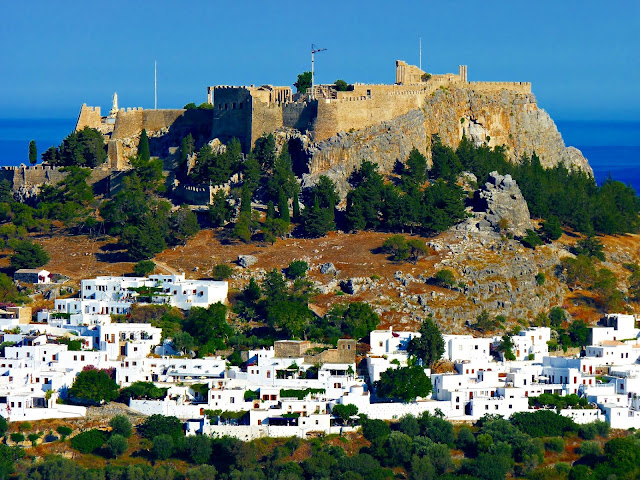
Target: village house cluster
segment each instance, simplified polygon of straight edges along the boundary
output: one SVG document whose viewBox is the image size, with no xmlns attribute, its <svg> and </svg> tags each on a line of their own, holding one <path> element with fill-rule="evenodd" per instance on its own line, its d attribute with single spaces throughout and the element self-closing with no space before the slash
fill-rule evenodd
<svg viewBox="0 0 640 480">
<path fill-rule="evenodd" d="M 130 399 L 130 408 L 145 414 L 173 415 L 183 420 L 188 434 L 230 435 L 245 440 L 266 436 L 305 436 L 315 433 L 335 433 L 356 428 L 357 419 L 339 419 L 331 413 L 336 405 L 354 405 L 359 413 L 377 419 L 394 420 L 406 414 L 441 413 L 449 420 L 472 421 L 490 413 L 505 416 L 530 409 L 529 398 L 546 393 L 563 395 L 576 394 L 587 399 L 588 407 L 562 409 L 558 412 L 582 424 L 604 419 L 614 428 L 640 428 L 640 332 L 634 315 L 610 314 L 590 330 L 590 340 L 582 356 L 550 356 L 547 348 L 552 332 L 547 326 L 523 329 L 511 337 L 513 360 L 509 361 L 496 348 L 502 338 L 477 338 L 470 335 L 444 335 L 444 359 L 454 364 L 454 373 L 430 373 L 433 394 L 410 403 L 390 402 L 378 398 L 371 386 L 388 369 L 408 365 L 407 344 L 420 333 L 378 329 L 370 334 L 370 351 L 358 356 L 354 339 L 340 339 L 336 348 L 318 347 L 306 341 L 277 341 L 273 347 L 249 351 L 243 368 L 231 366 L 222 357 L 188 358 L 176 355 L 168 339 L 162 340 L 162 330 L 147 323 L 126 323 L 133 303 L 166 304 L 185 310 L 227 301 L 228 283 L 185 279 L 184 275 L 153 275 L 148 278 L 124 277 L 102 277 L 82 281 L 80 298 L 56 299 L 54 310 L 38 312 L 35 324 L 27 307 L 6 307 L 0 311 L 4 355 L 0 358 L 0 415 L 13 421 L 85 416 L 86 407 L 61 403 L 77 374 L 87 367 L 114 368 L 116 381 L 122 388 L 141 380 L 168 389 L 163 399 Z M 80 340 L 81 349 L 73 351 L 60 339 Z"/>
</svg>

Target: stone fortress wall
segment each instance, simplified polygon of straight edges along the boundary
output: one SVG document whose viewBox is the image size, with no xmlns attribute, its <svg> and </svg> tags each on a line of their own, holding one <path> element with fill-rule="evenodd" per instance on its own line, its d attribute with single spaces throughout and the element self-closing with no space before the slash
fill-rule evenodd
<svg viewBox="0 0 640 480">
<path fill-rule="evenodd" d="M 521 94 L 531 94 L 531 84 L 527 82 L 467 82 L 467 66 L 461 65 L 457 74 L 429 75 L 417 67 L 402 61 L 396 61 L 396 83 L 379 85 L 363 84 L 352 84 L 349 91 L 338 91 L 331 85 L 317 85 L 311 95 L 292 95 L 290 87 L 262 86 L 208 86 L 208 100 L 214 107 L 212 137 L 225 142 L 234 137 L 242 142 L 244 150 L 248 151 L 259 137 L 285 127 L 295 128 L 303 132 L 308 132 L 314 141 L 323 141 L 340 133 L 364 129 L 401 116 L 413 110 L 422 108 L 426 98 L 441 88 L 468 88 L 485 93 L 493 93 L 505 90 Z"/>
</svg>

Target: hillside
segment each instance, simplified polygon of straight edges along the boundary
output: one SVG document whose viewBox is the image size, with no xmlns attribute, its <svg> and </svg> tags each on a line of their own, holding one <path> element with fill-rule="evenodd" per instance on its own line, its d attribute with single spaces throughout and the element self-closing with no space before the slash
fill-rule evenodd
<svg viewBox="0 0 640 480">
<path fill-rule="evenodd" d="M 556 277 L 555 271 L 560 258 L 571 255 L 566 248 L 576 243 L 576 236 L 569 231 L 556 243 L 532 250 L 522 246 L 519 242 L 481 233 L 464 235 L 458 232 L 446 232 L 434 238 L 423 240 L 439 251 L 415 263 L 390 261 L 385 253 L 376 253 L 389 234 L 377 232 L 362 232 L 355 234 L 331 232 L 324 238 L 312 239 L 290 238 L 279 240 L 272 245 L 221 242 L 215 230 L 202 230 L 184 246 L 168 249 L 155 257 L 158 272 L 184 271 L 188 278 L 207 278 L 216 264 L 228 263 L 233 265 L 234 273 L 229 286 L 236 290 L 243 288 L 251 276 L 261 279 L 265 272 L 274 268 L 282 270 L 293 260 L 306 260 L 310 266 L 309 277 L 320 292 L 314 301 L 320 314 L 335 302 L 369 301 L 382 316 L 381 328 L 392 326 L 397 329 L 416 328 L 421 319 L 432 312 L 444 332 L 459 333 L 468 332 L 464 322 L 471 321 L 484 309 L 494 314 L 504 314 L 511 323 L 519 319 L 531 321 L 541 312 L 548 312 L 552 306 L 562 306 L 575 318 L 583 319 L 591 323 L 599 318 L 602 312 L 594 302 L 593 293 L 585 290 L 572 291 Z M 94 240 L 84 236 L 67 237 L 53 236 L 39 239 L 52 256 L 47 269 L 70 277 L 72 283 L 78 286 L 81 279 L 99 275 L 120 275 L 132 272 L 133 263 L 119 259 L 123 252 L 119 251 L 112 240 Z M 640 261 L 640 235 L 602 237 L 608 261 L 601 265 L 614 271 L 623 286 L 628 275 L 621 265 Z M 465 288 L 448 289 L 432 284 L 431 278 L 442 268 L 451 269 Z M 257 259 L 256 265 L 245 269 L 236 264 L 239 255 L 254 255 Z M 331 262 L 337 271 L 336 275 L 320 273 L 319 266 Z M 341 288 L 342 282 L 355 286 L 356 294 L 345 294 Z M 535 276 L 544 272 L 546 279 L 544 286 L 537 286 Z M 630 307 L 640 312 L 637 304 Z"/>
</svg>

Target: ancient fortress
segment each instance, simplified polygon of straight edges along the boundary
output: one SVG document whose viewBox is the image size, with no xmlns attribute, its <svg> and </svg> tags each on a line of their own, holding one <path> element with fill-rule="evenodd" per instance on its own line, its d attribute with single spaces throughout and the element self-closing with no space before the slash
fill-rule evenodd
<svg viewBox="0 0 640 480">
<path fill-rule="evenodd" d="M 529 82 L 469 82 L 467 76 L 467 66 L 460 65 L 457 74 L 429 74 L 417 67 L 401 61 L 395 61 L 395 84 L 352 84 L 343 92 L 334 85 L 316 85 L 311 92 L 294 94 L 289 86 L 207 86 L 207 99 L 212 109 L 166 109 L 118 108 L 116 97 L 108 116 L 102 116 L 99 107 L 82 106 L 75 130 L 89 126 L 103 132 L 108 151 L 108 162 L 96 169 L 109 178 L 130 167 L 129 157 L 136 153 L 141 131 L 146 128 L 152 155 L 170 159 L 175 154 L 183 137 L 192 133 L 197 147 L 216 138 L 223 142 L 237 137 L 247 153 L 259 137 L 273 132 L 279 142 L 294 137 L 300 138 L 307 173 L 303 180 L 305 185 L 312 184 L 320 174 L 327 174 L 336 181 L 342 195 L 348 187 L 346 179 L 355 167 L 365 158 L 378 163 L 382 172 L 391 171 L 396 161 L 404 161 L 413 147 L 429 155 L 431 134 L 438 133 L 445 144 L 456 147 L 463 135 L 478 144 L 505 145 L 510 158 L 516 161 L 522 156 L 537 152 L 546 168 L 560 163 L 590 172 L 590 166 L 578 150 L 565 145 L 555 125 L 547 113 L 539 108 Z M 20 185 L 31 184 L 27 178 L 31 173 L 5 171 L 4 175 L 15 177 Z M 57 177 L 56 172 L 34 171 L 35 177 Z M 194 190 L 190 194 L 208 197 L 211 189 L 201 192 Z"/>
</svg>

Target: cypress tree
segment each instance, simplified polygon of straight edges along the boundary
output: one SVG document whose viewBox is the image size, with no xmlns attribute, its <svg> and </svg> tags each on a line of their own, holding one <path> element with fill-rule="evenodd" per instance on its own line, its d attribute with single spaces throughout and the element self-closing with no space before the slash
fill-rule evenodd
<svg viewBox="0 0 640 480">
<path fill-rule="evenodd" d="M 29 144 L 29 160 L 31 164 L 31 165 L 35 165 L 37 162 L 37 149 L 35 140 L 31 140 Z"/>
<path fill-rule="evenodd" d="M 290 216 L 288 204 L 288 199 L 284 192 L 281 186 L 278 193 L 278 205 L 279 217 L 287 223 L 291 222 L 290 221 Z"/>
<path fill-rule="evenodd" d="M 267 207 L 266 218 L 267 220 L 276 218 L 275 217 L 275 209 L 274 205 L 272 201 L 269 201 Z"/>
<path fill-rule="evenodd" d="M 294 194 L 293 199 L 293 219 L 298 220 L 300 217 L 300 208 L 299 203 L 298 194 Z"/>
<path fill-rule="evenodd" d="M 146 131 L 144 128 L 141 133 L 140 140 L 138 147 L 138 157 L 142 160 L 146 162 L 150 161 L 150 152 L 148 138 Z"/>
</svg>

